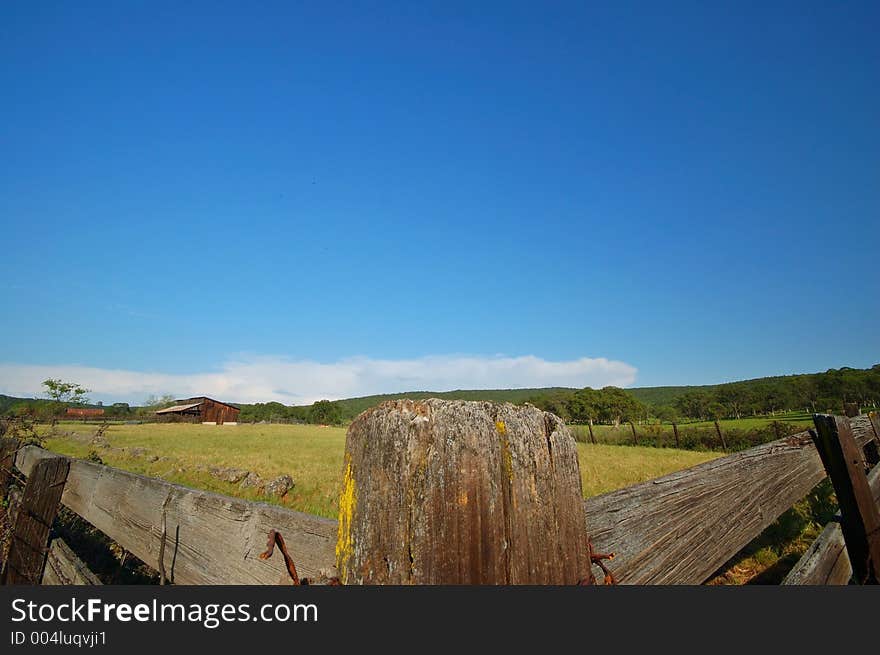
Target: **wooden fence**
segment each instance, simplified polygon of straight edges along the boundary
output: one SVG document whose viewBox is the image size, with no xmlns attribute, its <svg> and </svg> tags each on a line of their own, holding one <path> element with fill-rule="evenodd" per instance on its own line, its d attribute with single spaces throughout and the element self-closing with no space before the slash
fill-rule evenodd
<svg viewBox="0 0 880 655">
<path fill-rule="evenodd" d="M 613 571 L 620 584 L 701 584 L 830 473 L 844 514 L 826 528 L 789 575 L 784 584 L 845 584 L 854 574 L 847 552 L 861 552 L 856 571 L 861 581 L 871 581 L 871 566 L 880 566 L 880 534 L 875 525 L 880 488 L 880 422 L 872 415 L 819 423 L 818 433 L 804 432 L 584 501 L 588 534 L 596 551 L 614 552 Z M 282 553 L 261 559 L 270 531 L 281 533 L 302 577 L 314 578 L 334 565 L 338 522 L 270 505 L 196 490 L 87 461 L 64 457 L 31 445 L 20 447 L 8 438 L 0 441 L 0 483 L 14 453 L 14 466 L 28 479 L 13 523 L 15 531 L 3 573 L 4 582 L 94 584 L 97 580 L 62 543 L 48 544 L 49 529 L 60 502 L 175 584 L 278 584 L 290 581 Z M 825 451 L 830 442 L 846 444 L 852 464 Z"/>
</svg>

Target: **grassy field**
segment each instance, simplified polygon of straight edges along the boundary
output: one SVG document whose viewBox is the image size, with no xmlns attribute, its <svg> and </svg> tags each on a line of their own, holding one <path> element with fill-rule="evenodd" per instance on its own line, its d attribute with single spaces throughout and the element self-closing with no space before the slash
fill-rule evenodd
<svg viewBox="0 0 880 655">
<path fill-rule="evenodd" d="M 211 426 L 180 424 L 112 425 L 104 434 L 111 448 L 100 448 L 89 443 L 89 437 L 94 434 L 95 426 L 62 423 L 58 425 L 55 435 L 48 435 L 46 445 L 50 450 L 85 459 L 92 450 L 108 465 L 198 488 L 249 499 L 278 502 L 292 509 L 335 518 L 345 438 L 345 429 L 304 425 L 261 425 Z M 578 444 L 585 496 L 596 495 L 691 466 L 717 457 L 721 453 L 607 445 Z M 254 492 L 216 479 L 206 470 L 208 466 L 236 467 L 254 471 L 265 479 L 287 473 L 295 480 L 295 487 L 281 500 L 260 497 Z M 132 454 L 132 448 L 144 449 L 142 453 Z M 151 456 L 161 458 L 150 462 Z"/>
<path fill-rule="evenodd" d="M 792 412 L 775 416 L 747 417 L 739 419 L 723 419 L 718 421 L 723 433 L 744 432 L 752 432 L 772 427 L 773 423 L 778 420 L 781 424 L 798 426 L 803 430 L 813 425 L 811 414 L 800 412 Z M 598 443 L 615 444 L 629 444 L 632 439 L 631 427 L 626 423 L 617 427 L 597 424 L 593 426 L 593 433 Z M 673 429 L 671 423 L 660 423 L 655 421 L 651 423 L 637 424 L 636 429 L 639 438 L 648 438 L 659 435 L 668 443 L 673 443 Z M 678 422 L 680 435 L 685 435 L 695 431 L 708 431 L 714 434 L 714 421 L 709 421 Z M 588 425 L 570 425 L 579 441 L 589 441 Z"/>
<path fill-rule="evenodd" d="M 745 417 L 740 419 L 723 419 L 718 422 L 723 428 L 746 430 L 759 429 L 770 425 L 775 421 L 803 425 L 805 428 L 813 425 L 812 415 L 805 412 L 790 412 L 788 413 L 782 413 L 772 416 Z M 712 421 L 705 421 L 703 422 L 697 422 L 679 423 L 680 427 L 711 427 L 714 425 Z"/>
</svg>

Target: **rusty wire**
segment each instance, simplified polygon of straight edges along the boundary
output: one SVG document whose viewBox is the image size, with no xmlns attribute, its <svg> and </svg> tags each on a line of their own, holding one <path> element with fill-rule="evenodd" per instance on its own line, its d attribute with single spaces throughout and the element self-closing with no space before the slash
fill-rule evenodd
<svg viewBox="0 0 880 655">
<path fill-rule="evenodd" d="M 276 543 L 280 549 L 284 559 L 285 565 L 293 585 L 309 584 L 306 579 L 300 580 L 293 559 L 289 554 L 282 536 L 278 531 L 272 529 L 269 533 L 267 547 L 266 551 L 259 555 L 259 559 L 266 560 L 272 556 Z"/>
<path fill-rule="evenodd" d="M 611 560 L 615 558 L 615 553 L 600 553 L 594 552 L 591 539 L 588 539 L 588 548 L 590 563 L 598 566 L 604 573 L 603 584 L 608 585 L 616 585 L 617 581 L 612 572 L 605 564 L 604 560 Z M 595 578 L 591 570 L 589 578 L 591 583 L 595 583 Z M 586 583 L 583 580 L 581 584 Z"/>
</svg>

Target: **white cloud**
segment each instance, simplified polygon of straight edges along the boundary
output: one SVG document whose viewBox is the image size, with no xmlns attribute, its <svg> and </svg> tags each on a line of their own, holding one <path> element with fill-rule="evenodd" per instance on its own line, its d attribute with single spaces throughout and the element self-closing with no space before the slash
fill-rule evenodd
<svg viewBox="0 0 880 655">
<path fill-rule="evenodd" d="M 268 356 L 241 358 L 228 361 L 216 372 L 185 374 L 148 373 L 126 370 L 106 369 L 77 365 L 34 365 L 0 364 L 0 393 L 17 396 L 37 396 L 43 393 L 41 382 L 49 377 L 75 381 L 91 389 L 92 400 L 140 402 L 149 395 L 170 393 L 176 397 L 206 395 L 234 402 L 250 403 L 274 400 L 287 404 L 308 404 L 321 398 L 334 399 L 403 391 L 508 388 L 559 386 L 577 387 L 628 386 L 635 382 L 637 369 L 627 363 L 601 358 L 583 358 L 566 361 L 549 361 L 531 355 L 518 357 L 494 356 L 434 355 L 411 359 L 393 360 L 356 357 L 328 363 Z"/>
</svg>

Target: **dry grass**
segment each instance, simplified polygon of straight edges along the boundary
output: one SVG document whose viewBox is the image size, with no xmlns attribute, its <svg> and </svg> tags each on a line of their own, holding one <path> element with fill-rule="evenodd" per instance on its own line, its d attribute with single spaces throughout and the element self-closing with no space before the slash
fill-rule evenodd
<svg viewBox="0 0 880 655">
<path fill-rule="evenodd" d="M 341 478 L 341 465 L 346 432 L 340 428 L 292 425 L 264 425 L 210 426 L 183 424 L 112 425 L 104 435 L 112 448 L 102 449 L 70 437 L 52 437 L 47 439 L 47 449 L 83 458 L 93 449 L 109 465 L 188 486 L 249 499 L 278 502 L 290 508 L 327 517 L 335 517 L 337 497 Z M 245 468 L 267 478 L 289 473 L 295 481 L 295 486 L 282 501 L 259 496 L 253 490 L 242 490 L 236 485 L 218 480 L 199 468 L 218 466 Z M 146 456 L 135 457 L 115 449 L 135 447 L 145 449 L 147 454 L 167 458 L 151 463 Z M 60 425 L 59 431 L 76 431 L 84 437 L 94 432 L 93 426 Z"/>
<path fill-rule="evenodd" d="M 86 459 L 93 449 L 106 464 L 193 487 L 246 498 L 279 502 L 290 508 L 327 517 L 336 517 L 345 434 L 344 428 L 303 425 L 262 425 L 210 426 L 178 424 L 114 425 L 104 434 L 112 448 L 102 449 L 89 444 L 87 437 L 94 433 L 94 426 L 63 424 L 57 429 L 61 435 L 47 438 L 47 447 L 51 450 Z M 718 453 L 622 446 L 578 444 L 585 497 L 598 494 L 663 475 L 717 457 Z M 219 481 L 202 469 L 208 466 L 238 467 L 253 471 L 265 478 L 287 473 L 294 478 L 296 485 L 282 501 L 259 497 L 252 490 L 242 490 L 236 485 Z M 144 448 L 147 456 L 133 456 L 121 449 Z M 148 454 L 164 458 L 150 463 Z"/>
<path fill-rule="evenodd" d="M 578 449 L 584 496 L 589 497 L 645 481 L 717 458 L 724 453 L 701 451 L 691 451 L 650 447 L 579 444 Z"/>
</svg>

